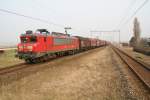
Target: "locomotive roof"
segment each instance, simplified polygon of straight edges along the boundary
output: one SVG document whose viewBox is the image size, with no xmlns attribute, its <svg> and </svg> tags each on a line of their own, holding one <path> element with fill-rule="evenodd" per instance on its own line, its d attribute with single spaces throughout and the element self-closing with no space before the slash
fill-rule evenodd
<svg viewBox="0 0 150 100">
<path fill-rule="evenodd" d="M 78 37 L 67 35 L 60 35 L 48 34 L 39 34 L 33 33 L 35 34 L 21 34 L 21 37 L 27 36 L 31 37 L 32 36 L 45 37 L 51 36 L 55 37 L 64 38 L 76 38 Z"/>
<path fill-rule="evenodd" d="M 39 34 L 33 33 L 35 34 L 21 34 L 21 36 L 47 36 L 49 35 L 43 34 Z"/>
<path fill-rule="evenodd" d="M 51 33 L 46 29 L 38 29 L 36 30 L 42 33 L 42 32 Z"/>
</svg>

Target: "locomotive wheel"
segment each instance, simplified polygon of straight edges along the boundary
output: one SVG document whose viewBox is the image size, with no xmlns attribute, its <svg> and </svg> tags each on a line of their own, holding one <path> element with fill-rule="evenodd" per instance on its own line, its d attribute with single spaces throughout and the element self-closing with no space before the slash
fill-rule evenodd
<svg viewBox="0 0 150 100">
<path fill-rule="evenodd" d="M 43 57 L 42 58 L 42 62 L 45 62 L 46 60 L 45 56 Z"/>
<path fill-rule="evenodd" d="M 39 62 L 42 62 L 41 56 L 39 59 Z"/>
<path fill-rule="evenodd" d="M 73 54 L 73 51 L 69 51 L 68 54 L 71 55 Z"/>
<path fill-rule="evenodd" d="M 32 62 L 32 60 L 30 59 L 25 59 L 25 62 L 29 64 L 33 63 Z"/>
<path fill-rule="evenodd" d="M 31 63 L 36 63 L 38 61 L 35 59 L 30 60 L 33 62 Z"/>
<path fill-rule="evenodd" d="M 71 55 L 74 55 L 75 53 L 75 51 L 73 49 L 71 52 Z"/>
<path fill-rule="evenodd" d="M 36 58 L 36 63 L 39 63 L 40 62 L 39 58 Z"/>
<path fill-rule="evenodd" d="M 48 56 L 44 56 L 43 58 L 43 62 L 46 62 L 48 60 Z"/>
<path fill-rule="evenodd" d="M 58 56 L 56 54 L 52 54 L 50 58 L 56 58 Z"/>
</svg>

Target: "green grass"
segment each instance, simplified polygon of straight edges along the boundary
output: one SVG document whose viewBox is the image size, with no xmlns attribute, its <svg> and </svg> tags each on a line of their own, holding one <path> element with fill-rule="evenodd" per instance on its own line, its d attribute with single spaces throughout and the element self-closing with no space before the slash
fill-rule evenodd
<svg viewBox="0 0 150 100">
<path fill-rule="evenodd" d="M 23 62 L 24 61 L 22 61 L 17 58 L 15 58 L 16 50 L 8 50 L 3 53 L 0 53 L 0 68 L 3 68 L 8 66 L 15 65 L 15 64 Z"/>
</svg>

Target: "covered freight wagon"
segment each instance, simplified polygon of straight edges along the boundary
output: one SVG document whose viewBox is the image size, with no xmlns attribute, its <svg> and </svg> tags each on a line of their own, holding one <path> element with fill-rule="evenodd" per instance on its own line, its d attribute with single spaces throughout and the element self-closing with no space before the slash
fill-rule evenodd
<svg viewBox="0 0 150 100">
<path fill-rule="evenodd" d="M 87 38 L 79 36 L 74 36 L 77 37 L 79 40 L 79 46 L 80 50 L 87 50 L 91 48 L 91 42 L 89 38 Z"/>
</svg>

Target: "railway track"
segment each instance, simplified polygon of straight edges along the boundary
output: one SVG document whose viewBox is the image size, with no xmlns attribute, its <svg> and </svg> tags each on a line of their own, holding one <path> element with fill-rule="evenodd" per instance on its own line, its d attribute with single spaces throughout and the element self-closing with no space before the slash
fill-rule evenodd
<svg viewBox="0 0 150 100">
<path fill-rule="evenodd" d="M 27 63 L 21 63 L 7 67 L 3 68 L 0 69 L 0 75 L 4 75 L 4 74 L 12 72 L 23 69 L 23 68 L 27 67 L 26 64 Z"/>
<path fill-rule="evenodd" d="M 41 64 L 45 63 L 44 62 L 40 62 L 38 63 L 30 63 L 32 64 L 25 63 L 21 63 L 14 65 L 2 68 L 0 68 L 0 75 L 4 75 L 8 73 L 14 72 L 25 69 L 26 68 L 34 67 L 35 66 Z M 51 60 L 59 59 L 64 57 L 66 56 L 60 56 L 58 57 L 52 58 L 47 60 L 46 62 L 53 61 Z M 79 52 L 82 53 L 83 55 L 87 53 L 92 52 L 98 49 L 99 48 L 95 48 L 95 50 L 93 49 L 83 52 Z M 103 48 L 104 50 L 104 47 L 100 47 Z M 69 56 L 68 54 L 67 56 Z M 79 53 L 78 52 L 78 54 L 79 54 Z"/>
<path fill-rule="evenodd" d="M 134 58 L 120 49 L 114 46 L 111 46 L 112 48 L 120 57 L 128 66 L 138 77 L 150 90 L 150 65 L 149 65 L 144 62 L 138 60 Z"/>
</svg>

